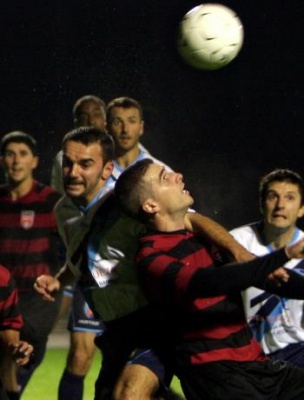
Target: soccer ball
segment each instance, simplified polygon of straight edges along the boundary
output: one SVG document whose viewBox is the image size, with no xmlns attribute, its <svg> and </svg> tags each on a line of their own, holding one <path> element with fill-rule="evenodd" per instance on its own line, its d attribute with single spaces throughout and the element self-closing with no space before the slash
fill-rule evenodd
<svg viewBox="0 0 304 400">
<path fill-rule="evenodd" d="M 195 7 L 185 14 L 179 26 L 178 45 L 179 52 L 185 61 L 190 65 L 198 69 L 211 70 L 222 68 L 233 60 L 237 55 L 242 47 L 244 35 L 242 23 L 234 11 L 221 4 L 207 3 Z"/>
</svg>

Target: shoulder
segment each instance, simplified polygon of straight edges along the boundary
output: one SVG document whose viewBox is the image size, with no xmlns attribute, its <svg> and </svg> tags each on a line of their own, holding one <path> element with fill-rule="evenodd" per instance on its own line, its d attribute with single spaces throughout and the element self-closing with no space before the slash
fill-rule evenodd
<svg viewBox="0 0 304 400">
<path fill-rule="evenodd" d="M 304 237 L 304 231 L 300 229 L 299 230 L 299 237 L 302 238 Z"/>
<path fill-rule="evenodd" d="M 77 216 L 79 216 L 81 213 L 79 209 L 68 196 L 64 195 L 58 201 L 55 206 L 55 209 L 56 217 L 60 219 L 60 220 L 64 220 Z"/>
<path fill-rule="evenodd" d="M 258 224 L 259 223 L 255 222 L 253 223 L 252 223 L 235 228 L 230 231 L 231 234 L 235 237 L 255 236 L 257 235 L 257 228 Z"/>
<path fill-rule="evenodd" d="M 256 222 L 254 223 L 242 226 L 231 231 L 230 232 L 235 239 L 248 250 L 249 250 L 255 254 L 262 254 L 266 251 L 267 247 L 260 233 L 259 232 L 260 222 Z"/>
<path fill-rule="evenodd" d="M 53 187 L 46 185 L 40 182 L 35 182 L 34 191 L 41 201 L 45 201 L 49 203 L 53 206 L 57 203 L 62 196 L 61 194 L 56 191 Z"/>
<path fill-rule="evenodd" d="M 61 149 L 56 155 L 54 158 L 54 162 L 59 163 L 61 166 L 63 157 L 63 152 Z"/>
</svg>

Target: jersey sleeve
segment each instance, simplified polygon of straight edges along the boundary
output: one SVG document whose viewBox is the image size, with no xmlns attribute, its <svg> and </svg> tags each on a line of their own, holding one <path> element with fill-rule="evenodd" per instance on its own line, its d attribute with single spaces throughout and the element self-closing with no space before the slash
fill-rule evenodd
<svg viewBox="0 0 304 400">
<path fill-rule="evenodd" d="M 15 330 L 20 330 L 23 324 L 22 318 L 20 312 L 18 305 L 18 293 L 13 280 L 8 270 L 0 266 L 1 279 L 0 282 L 0 330 L 12 329 Z"/>
<path fill-rule="evenodd" d="M 184 296 L 192 298 L 209 297 L 228 294 L 232 292 L 243 290 L 249 286 L 264 285 L 268 275 L 275 269 L 284 264 L 288 259 L 284 249 L 278 251 L 266 256 L 253 259 L 244 263 L 233 263 L 220 266 L 216 266 L 210 263 L 210 259 L 206 258 L 206 266 L 195 265 L 195 260 L 193 263 L 177 259 L 162 251 L 155 252 L 152 247 L 148 250 L 144 249 L 144 254 L 140 252 L 137 257 L 137 262 L 139 278 L 142 283 L 145 290 L 150 299 L 157 300 L 165 297 L 169 299 L 177 296 L 182 299 Z"/>
</svg>

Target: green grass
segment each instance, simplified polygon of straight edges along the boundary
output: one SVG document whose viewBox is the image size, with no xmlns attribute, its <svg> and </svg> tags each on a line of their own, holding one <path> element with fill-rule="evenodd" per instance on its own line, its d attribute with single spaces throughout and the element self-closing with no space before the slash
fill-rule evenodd
<svg viewBox="0 0 304 400">
<path fill-rule="evenodd" d="M 41 365 L 35 372 L 24 392 L 22 396 L 22 400 L 56 400 L 59 381 L 65 365 L 66 359 L 67 349 L 53 349 L 48 349 L 48 350 L 44 359 Z M 100 356 L 98 352 L 94 358 L 93 364 L 85 380 L 85 389 L 84 400 L 92 400 L 94 395 L 94 383 L 99 369 L 100 361 Z"/>
<path fill-rule="evenodd" d="M 49 349 L 47 352 L 42 364 L 36 371 L 28 385 L 22 397 L 22 400 L 57 400 L 57 391 L 59 382 L 65 363 L 67 351 L 66 349 Z M 94 385 L 100 365 L 100 355 L 98 352 L 94 358 L 93 364 L 85 380 L 85 391 L 83 400 L 92 400 L 94 397 Z M 172 385 L 173 389 L 178 393 L 182 393 L 177 378 L 174 378 Z"/>
</svg>

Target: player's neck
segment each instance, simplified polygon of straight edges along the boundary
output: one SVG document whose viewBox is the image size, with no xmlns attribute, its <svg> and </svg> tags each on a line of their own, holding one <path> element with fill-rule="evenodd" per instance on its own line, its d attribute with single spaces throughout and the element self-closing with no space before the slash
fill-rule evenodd
<svg viewBox="0 0 304 400">
<path fill-rule="evenodd" d="M 130 166 L 138 157 L 140 153 L 140 148 L 139 150 L 138 144 L 137 146 L 131 149 L 124 153 L 122 152 L 117 152 L 115 158 L 115 160 L 122 169 L 124 169 Z"/>
<path fill-rule="evenodd" d="M 268 243 L 275 249 L 279 249 L 289 244 L 291 241 L 293 237 L 295 232 L 296 226 L 288 227 L 290 228 L 282 229 L 274 228 L 270 226 L 269 227 L 265 226 L 263 232 L 265 238 L 267 242 Z"/>
<path fill-rule="evenodd" d="M 33 177 L 30 177 L 20 182 L 9 182 L 9 190 L 12 200 L 15 201 L 23 197 L 29 193 L 32 190 L 34 179 Z"/>
<path fill-rule="evenodd" d="M 154 228 L 162 232 L 172 232 L 180 230 L 185 229 L 184 215 L 180 214 L 176 215 L 163 215 L 159 214 L 155 216 L 154 223 Z"/>
</svg>

